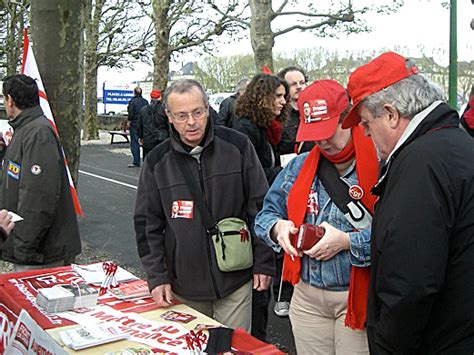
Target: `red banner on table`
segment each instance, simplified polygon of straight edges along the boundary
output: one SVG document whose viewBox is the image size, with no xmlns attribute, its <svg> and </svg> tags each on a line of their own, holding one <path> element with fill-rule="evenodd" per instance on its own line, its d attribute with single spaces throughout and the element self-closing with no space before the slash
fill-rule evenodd
<svg viewBox="0 0 474 355">
<path fill-rule="evenodd" d="M 25 309 L 40 326 L 45 330 L 62 326 L 75 324 L 56 315 L 48 313 L 36 304 L 36 296 L 39 288 L 51 287 L 60 284 L 82 283 L 84 280 L 68 266 L 59 268 L 31 271 L 15 274 L 13 279 L 12 274 L 0 275 L 0 303 L 3 307 L 0 310 L 0 316 L 2 321 L 8 317 L 12 323 L 16 323 L 16 317 L 14 320 L 12 314 L 17 315 L 20 313 L 21 309 Z M 158 309 L 152 298 L 147 298 L 122 300 L 112 296 L 105 295 L 99 299 L 99 304 L 107 305 L 119 311 L 140 313 Z"/>
</svg>

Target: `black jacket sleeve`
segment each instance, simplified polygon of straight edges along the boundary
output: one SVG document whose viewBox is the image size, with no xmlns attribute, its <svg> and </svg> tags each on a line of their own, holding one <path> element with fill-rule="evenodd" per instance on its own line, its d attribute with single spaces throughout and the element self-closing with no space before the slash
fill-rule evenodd
<svg viewBox="0 0 474 355">
<path fill-rule="evenodd" d="M 170 283 L 168 272 L 166 267 L 165 258 L 164 234 L 166 222 L 160 201 L 161 201 L 159 190 L 154 182 L 153 172 L 145 159 L 140 176 L 136 198 L 134 216 L 134 225 L 138 252 L 140 260 L 146 273 L 150 291 L 160 285 Z"/>
<path fill-rule="evenodd" d="M 225 126 L 230 127 L 230 121 L 234 113 L 236 98 L 235 94 L 223 100 L 220 105 L 219 109 L 218 118 L 216 122 L 216 124 Z"/>
<path fill-rule="evenodd" d="M 138 113 L 137 124 L 137 135 L 139 139 L 143 139 L 144 137 L 144 128 L 143 115 L 145 115 L 148 113 L 144 111 L 149 109 L 147 105 L 146 107 L 142 108 L 140 112 Z"/>
</svg>

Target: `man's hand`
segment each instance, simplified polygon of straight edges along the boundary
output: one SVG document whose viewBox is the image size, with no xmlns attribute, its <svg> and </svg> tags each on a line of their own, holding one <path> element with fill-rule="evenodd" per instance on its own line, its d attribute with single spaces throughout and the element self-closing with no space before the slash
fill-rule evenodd
<svg viewBox="0 0 474 355">
<path fill-rule="evenodd" d="M 253 277 L 253 289 L 257 290 L 258 291 L 263 291 L 268 289 L 271 283 L 272 279 L 272 277 L 268 275 L 262 274 L 254 274 Z"/>
<path fill-rule="evenodd" d="M 171 285 L 169 284 L 164 284 L 156 287 L 151 291 L 152 296 L 154 300 L 158 307 L 167 307 L 172 305 L 173 297 L 172 298 Z"/>
<path fill-rule="evenodd" d="M 350 246 L 350 242 L 348 233 L 343 232 L 337 229 L 326 222 L 322 222 L 320 226 L 325 228 L 325 233 L 321 240 L 314 246 L 311 249 L 304 251 L 304 254 L 322 261 L 328 260 L 332 258 L 342 250 L 349 250 Z"/>
<path fill-rule="evenodd" d="M 291 243 L 290 239 L 290 235 L 298 233 L 298 228 L 296 228 L 293 222 L 288 220 L 278 220 L 272 228 L 270 233 L 272 238 L 282 247 L 285 252 L 291 256 L 298 256 L 298 253 Z"/>
<path fill-rule="evenodd" d="M 8 236 L 11 231 L 14 227 L 15 225 L 10 214 L 8 214 L 8 211 L 4 209 L 3 208 L 0 212 L 0 229 L 4 232 L 5 236 Z"/>
<path fill-rule="evenodd" d="M 143 139 L 139 138 L 138 141 L 140 146 L 143 146 Z"/>
</svg>

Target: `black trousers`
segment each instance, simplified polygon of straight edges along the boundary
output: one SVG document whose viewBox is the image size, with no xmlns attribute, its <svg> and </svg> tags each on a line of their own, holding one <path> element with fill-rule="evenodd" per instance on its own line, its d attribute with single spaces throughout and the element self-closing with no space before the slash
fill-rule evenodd
<svg viewBox="0 0 474 355">
<path fill-rule="evenodd" d="M 271 295 L 271 288 L 265 291 L 259 291 L 253 290 L 252 299 L 252 322 L 251 335 L 260 340 L 266 341 L 268 319 L 269 311 L 268 311 Z"/>
</svg>

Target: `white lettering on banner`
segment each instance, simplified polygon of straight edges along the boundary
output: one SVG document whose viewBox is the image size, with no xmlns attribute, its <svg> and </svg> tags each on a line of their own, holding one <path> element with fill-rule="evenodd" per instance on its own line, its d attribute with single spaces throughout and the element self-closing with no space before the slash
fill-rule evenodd
<svg viewBox="0 0 474 355">
<path fill-rule="evenodd" d="M 15 323 L 10 320 L 7 314 L 7 311 L 12 317 L 17 318 L 17 316 L 8 308 L 2 303 L 0 303 L 0 329 L 1 333 L 0 344 L 0 354 L 2 354 L 7 346 L 8 346 L 11 335 L 14 329 Z"/>
<path fill-rule="evenodd" d="M 124 313 L 117 311 L 110 307 L 106 306 L 98 306 L 94 308 L 82 308 L 74 311 L 59 313 L 62 318 L 68 319 L 81 325 L 102 323 L 103 322 L 109 322 L 117 327 L 122 331 L 130 335 L 129 340 L 145 344 L 149 346 L 163 350 L 175 352 L 181 352 L 187 348 L 185 337 L 188 332 L 183 326 L 176 324 L 163 323 L 146 319 L 140 315 L 135 313 Z"/>
</svg>

